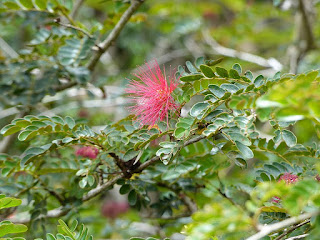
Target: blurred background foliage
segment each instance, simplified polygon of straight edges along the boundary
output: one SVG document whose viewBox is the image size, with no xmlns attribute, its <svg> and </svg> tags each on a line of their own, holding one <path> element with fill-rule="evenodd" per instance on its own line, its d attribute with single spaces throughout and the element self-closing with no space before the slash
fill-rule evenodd
<svg viewBox="0 0 320 240">
<path fill-rule="evenodd" d="M 146 0 L 122 30 L 118 38 L 101 58 L 93 72 L 87 64 L 97 43 L 105 39 L 128 7 L 131 1 L 85 0 L 74 17 L 69 20 L 73 27 L 63 26 L 75 7 L 74 2 L 70 0 L 44 1 L 24 1 L 2 0 L 0 6 L 0 126 L 8 125 L 12 120 L 26 115 L 69 116 L 76 119 L 76 123 L 85 123 L 97 132 L 107 125 L 128 115 L 123 89 L 138 66 L 155 59 L 168 70 L 176 71 L 177 67 L 202 56 L 206 59 L 225 58 L 220 65 L 228 69 L 236 62 L 240 63 L 244 72 L 250 69 L 255 77 L 261 74 L 267 77 L 274 77 L 277 72 L 292 73 L 311 72 L 298 76 L 296 80 L 279 85 L 257 102 L 259 131 L 267 137 L 272 137 L 276 129 L 281 127 L 264 122 L 272 116 L 287 121 L 298 121 L 296 125 L 288 127 L 297 135 L 298 143 L 305 144 L 319 143 L 320 133 L 320 94 L 319 83 L 313 83 L 319 73 L 311 71 L 319 68 L 320 57 L 318 48 L 320 31 L 319 11 L 320 3 L 314 0 L 310 14 L 313 41 L 306 47 L 298 44 L 308 40 L 302 31 L 298 1 L 244 0 Z M 181 230 L 196 237 L 198 232 L 212 231 L 203 224 L 198 229 L 197 223 L 192 223 L 189 216 L 170 220 L 171 213 L 182 214 L 180 190 L 185 189 L 191 194 L 200 209 L 204 208 L 205 214 L 201 212 L 194 215 L 195 222 L 224 216 L 242 223 L 229 239 L 247 231 L 250 216 L 242 215 L 241 219 L 232 218 L 241 216 L 241 210 L 229 203 L 222 195 L 236 196 L 241 205 L 249 199 L 249 193 L 254 181 L 259 181 L 261 176 L 255 176 L 258 167 L 263 168 L 264 161 L 253 167 L 253 162 L 245 170 L 242 162 L 236 162 L 237 167 L 226 168 L 231 165 L 226 155 L 220 155 L 211 166 L 205 166 L 212 156 L 204 154 L 210 151 L 210 144 L 202 143 L 183 149 L 182 154 L 187 161 L 184 165 L 170 166 L 169 170 L 159 165 L 149 171 L 164 182 L 157 186 L 159 202 L 149 208 L 157 208 L 157 215 L 150 215 L 149 209 L 140 211 L 138 206 L 129 208 L 127 197 L 118 194 L 119 188 L 126 194 L 130 194 L 125 185 L 138 189 L 144 188 L 152 191 L 154 187 L 148 174 L 140 176 L 144 181 L 133 178 L 118 184 L 116 188 L 82 205 L 79 199 L 77 212 L 70 212 L 65 220 L 76 219 L 87 225 L 96 238 L 124 239 L 134 236 L 170 236 L 174 239 L 179 239 Z M 40 178 L 41 185 L 58 189 L 77 189 L 70 193 L 75 199 L 84 192 L 74 187 L 82 174 L 74 175 L 79 168 L 87 168 L 90 164 L 75 154 L 76 148 L 70 147 L 43 157 L 51 160 L 50 164 L 67 167 L 71 173 L 63 178 L 51 172 L 45 182 Z M 22 215 L 32 207 L 31 214 L 35 217 L 59 206 L 59 199 L 48 195 L 46 191 L 36 189 L 19 208 Z M 2 170 L 0 182 L 0 191 L 13 196 L 34 181 L 31 176 L 26 177 L 18 172 L 6 179 L 6 172 Z M 44 145 L 51 136 L 42 136 L 27 142 L 11 140 L 9 144 L 1 136 L 0 152 L 19 155 L 29 146 Z M 32 231 L 28 232 L 30 238 L 42 236 L 45 231 L 55 231 L 56 220 L 45 219 L 31 222 Z M 303 170 L 313 177 L 317 173 L 314 159 L 302 160 Z M 193 160 L 199 156 L 203 170 L 198 172 Z M 11 164 L 8 160 L 2 168 L 9 168 L 17 162 L 13 159 Z M 217 181 L 217 171 L 223 179 L 224 183 Z M 265 219 L 272 221 L 278 218 L 267 215 Z M 208 217 L 213 212 L 227 212 Z M 48 167 L 44 163 L 42 170 L 43 175 Z M 216 193 L 217 188 L 224 192 L 221 196 Z M 74 88 L 63 88 L 70 82 Z M 112 164 L 104 154 L 101 158 Z M 275 156 L 268 156 L 270 161 L 276 160 Z M 312 207 L 319 206 L 316 198 Z M 182 173 L 189 177 L 178 179 Z M 302 171 L 295 169 L 295 174 L 299 175 Z M 266 195 L 270 189 L 261 189 Z M 256 201 L 254 209 L 261 206 Z M 197 188 L 189 181 L 196 181 Z M 113 214 L 113 208 L 120 210 Z M 276 185 L 274 189 L 285 187 Z M 141 203 L 149 201 L 147 197 Z M 255 152 L 262 159 L 267 159 Z M 274 191 L 269 196 L 277 195 Z M 200 189 L 204 185 L 209 188 Z M 201 174 L 206 174 L 205 180 Z"/>
</svg>

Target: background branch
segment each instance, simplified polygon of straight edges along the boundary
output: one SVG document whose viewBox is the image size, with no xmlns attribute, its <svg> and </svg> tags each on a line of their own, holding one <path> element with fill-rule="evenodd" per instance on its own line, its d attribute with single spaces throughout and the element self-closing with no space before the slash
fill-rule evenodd
<svg viewBox="0 0 320 240">
<path fill-rule="evenodd" d="M 105 183 L 96 187 L 88 192 L 82 199 L 83 202 L 87 201 L 97 196 L 104 191 L 115 184 L 120 179 L 124 178 L 126 174 L 122 173 Z M 70 211 L 70 207 L 59 207 L 59 208 L 48 211 L 47 215 L 42 215 L 38 217 L 40 218 L 51 218 L 60 217 L 65 215 Z M 160 158 L 158 157 L 154 157 L 140 165 L 138 168 L 133 171 L 133 173 L 138 173 L 142 171 L 151 165 L 160 160 Z M 205 138 L 206 137 L 201 135 L 193 138 L 185 142 L 183 146 L 186 146 L 192 144 L 201 140 Z M 11 219 L 12 222 L 17 223 L 25 223 L 23 224 L 30 222 L 30 217 L 25 217 L 27 218 L 23 218 Z"/>
<path fill-rule="evenodd" d="M 310 218 L 314 216 L 316 216 L 320 214 L 320 211 L 314 211 L 316 212 L 305 213 L 296 217 L 292 217 L 280 222 L 264 226 L 263 226 L 259 232 L 246 239 L 247 240 L 258 240 L 271 233 L 286 227 L 292 225 Z"/>
<path fill-rule="evenodd" d="M 311 0 L 299 0 L 295 18 L 296 18 L 295 24 L 296 28 L 296 32 L 294 42 L 288 49 L 289 68 L 291 73 L 297 73 L 299 64 L 303 59 L 307 53 L 311 50 L 316 48 L 315 40 L 312 28 L 312 20 L 310 19 L 314 17 L 313 9 L 314 7 L 314 2 Z"/>
<path fill-rule="evenodd" d="M 305 221 L 294 226 L 283 233 L 273 240 L 279 240 L 283 238 L 287 235 L 289 234 L 300 227 L 310 223 L 310 220 L 306 220 L 308 221 Z"/>
<path fill-rule="evenodd" d="M 268 68 L 272 68 L 277 71 L 280 71 L 283 67 L 281 63 L 277 60 L 274 58 L 265 59 L 265 58 L 249 53 L 235 50 L 230 48 L 227 48 L 221 45 L 214 39 L 210 36 L 209 31 L 204 30 L 203 32 L 202 30 L 202 34 L 206 43 L 217 53 L 221 55 L 229 57 L 236 58 L 249 62 L 251 62 L 264 67 Z"/>
<path fill-rule="evenodd" d="M 134 13 L 141 5 L 144 1 L 145 0 L 132 0 L 130 7 L 126 10 L 118 22 L 109 34 L 107 38 L 100 44 L 99 43 L 100 50 L 97 52 L 95 54 L 88 64 L 88 68 L 91 72 L 92 71 L 94 70 L 100 58 L 108 49 L 119 35 L 121 31 Z"/>
<path fill-rule="evenodd" d="M 75 19 L 79 11 L 81 6 L 84 2 L 84 0 L 77 0 L 74 4 L 74 6 L 70 14 L 70 18 Z"/>
</svg>

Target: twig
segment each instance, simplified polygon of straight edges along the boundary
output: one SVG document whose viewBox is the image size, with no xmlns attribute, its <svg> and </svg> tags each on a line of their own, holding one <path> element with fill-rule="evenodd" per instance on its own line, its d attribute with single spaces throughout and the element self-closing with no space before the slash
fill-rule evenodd
<svg viewBox="0 0 320 240">
<path fill-rule="evenodd" d="M 310 13 L 311 9 L 307 9 L 305 0 L 299 0 L 299 6 L 301 13 L 303 22 L 303 26 L 305 30 L 306 34 L 307 46 L 307 50 L 315 48 L 315 41 L 314 37 L 311 23 L 310 18 Z M 312 1 L 308 0 L 310 3 L 308 4 L 312 4 Z M 307 6 L 310 8 L 313 6 Z"/>
<path fill-rule="evenodd" d="M 130 7 L 127 9 L 118 22 L 109 34 L 107 38 L 100 44 L 99 43 L 100 51 L 96 52 L 95 54 L 88 64 L 88 68 L 91 72 L 92 71 L 96 68 L 95 67 L 103 53 L 105 53 L 115 40 L 117 38 L 121 31 L 134 13 L 140 6 L 144 1 L 145 0 L 132 0 Z"/>
<path fill-rule="evenodd" d="M 292 225 L 310 218 L 314 216 L 316 216 L 320 214 L 320 211 L 313 211 L 315 212 L 305 213 L 296 217 L 292 217 L 277 223 L 272 224 L 264 226 L 263 226 L 259 232 L 246 239 L 247 240 L 258 240 L 271 233 L 286 227 Z"/>
<path fill-rule="evenodd" d="M 305 221 L 294 226 L 280 235 L 276 238 L 273 240 L 279 240 L 283 238 L 284 237 L 298 228 L 311 222 L 309 221 L 311 220 L 306 220 L 308 221 Z"/>
<path fill-rule="evenodd" d="M 107 189 L 115 184 L 120 179 L 125 178 L 124 173 L 121 173 L 109 181 L 89 191 L 82 199 L 83 202 L 87 201 L 95 197 Z M 70 208 L 66 207 L 68 208 L 59 207 L 59 208 L 48 211 L 47 215 L 42 215 L 38 217 L 41 218 L 51 218 L 60 217 L 66 215 L 70 210 Z M 147 168 L 149 166 L 160 160 L 160 158 L 158 157 L 154 157 L 139 166 L 139 168 L 135 169 L 134 172 L 140 172 Z M 185 142 L 183 146 L 186 146 L 192 144 L 201 140 L 205 138 L 205 136 L 198 136 L 196 137 L 191 139 Z M 30 217 L 26 217 L 28 218 L 11 219 L 12 222 L 19 223 L 26 223 L 30 222 Z"/>
<path fill-rule="evenodd" d="M 216 41 L 211 37 L 208 31 L 202 31 L 202 34 L 207 44 L 210 45 L 215 52 L 224 56 L 232 57 L 234 58 L 238 58 L 245 61 L 254 63 L 261 66 L 268 68 L 272 68 L 277 71 L 281 70 L 283 66 L 282 65 L 279 61 L 274 58 L 265 59 L 265 58 L 249 53 L 240 51 L 239 51 L 222 46 Z"/>
<path fill-rule="evenodd" d="M 54 22 L 64 27 L 73 29 L 81 32 L 90 38 L 94 38 L 93 37 L 91 34 L 84 30 L 76 26 L 74 26 L 70 24 L 62 23 L 59 19 L 55 19 Z"/>
<path fill-rule="evenodd" d="M 54 90 L 57 92 L 59 92 L 72 87 L 78 84 L 76 83 L 78 82 L 72 81 L 71 82 L 61 85 L 54 87 Z"/>
<path fill-rule="evenodd" d="M 286 239 L 287 240 L 292 240 L 304 238 L 310 234 L 303 234 L 301 235 L 296 236 Z"/>
<path fill-rule="evenodd" d="M 311 19 L 312 15 L 314 15 L 312 11 L 313 7 L 313 3 L 311 0 L 305 1 L 307 0 L 298 0 L 298 8 L 296 14 L 296 32 L 294 42 L 288 49 L 287 56 L 288 54 L 290 73 L 297 73 L 299 64 L 306 54 L 311 50 L 316 48 L 315 40 L 312 28 Z"/>
<path fill-rule="evenodd" d="M 72 10 L 70 14 L 70 18 L 75 19 L 78 13 L 81 6 L 84 2 L 84 0 L 77 0 L 74 5 Z"/>
<path fill-rule="evenodd" d="M 0 49 L 2 49 L 2 50 L 7 56 L 11 58 L 15 58 L 19 57 L 19 54 L 5 41 L 0 37 Z"/>
</svg>

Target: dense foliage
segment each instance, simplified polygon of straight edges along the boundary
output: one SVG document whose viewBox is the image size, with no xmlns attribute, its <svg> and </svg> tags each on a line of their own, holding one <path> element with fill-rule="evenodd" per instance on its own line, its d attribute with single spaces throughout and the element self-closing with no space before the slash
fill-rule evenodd
<svg viewBox="0 0 320 240">
<path fill-rule="evenodd" d="M 7 239 L 64 239 L 83 240 L 104 237 L 109 238 L 155 239 L 169 237 L 173 239 L 284 239 L 296 236 L 315 240 L 320 233 L 320 164 L 320 76 L 316 66 L 319 57 L 304 58 L 316 45 L 316 31 L 311 39 L 295 39 L 306 45 L 293 43 L 296 55 L 289 55 L 291 63 L 287 66 L 274 58 L 265 59 L 259 56 L 223 47 L 210 36 L 213 29 L 217 38 L 231 46 L 251 41 L 261 48 L 256 53 L 280 58 L 284 54 L 281 45 L 288 44 L 292 26 L 265 27 L 262 36 L 242 34 L 249 26 L 244 9 L 248 7 L 254 20 L 260 15 L 259 8 L 265 7 L 263 14 L 278 13 L 277 18 L 289 22 L 292 16 L 280 9 L 286 1 L 248 3 L 244 1 L 183 2 L 134 0 L 128 1 L 86 1 L 85 9 L 80 10 L 85 1 L 41 0 L 5 0 L 0 3 L 0 20 L 11 24 L 0 27 L 9 32 L 8 40 L 15 42 L 10 34 L 24 36 L 17 52 L 1 38 L 0 82 L 3 146 L 0 155 L 1 176 L 0 181 L 0 237 Z M 94 112 L 89 108 L 97 103 L 97 95 L 112 108 Z M 299 16 L 308 9 L 303 0 L 291 8 Z M 128 99 L 129 107 L 121 108 L 114 105 L 124 102 L 123 96 Z M 162 68 L 163 63 L 181 64 L 173 70 L 170 66 Z M 17 33 L 10 28 L 20 25 L 26 28 Z M 160 40 L 154 50 L 149 39 Z M 154 59 L 143 65 L 143 60 L 158 57 L 159 66 Z M 180 50 L 182 43 L 189 49 L 188 53 Z M 200 45 L 200 34 L 208 46 Z M 271 46 L 280 45 L 278 54 Z M 126 89 L 114 87 L 128 83 Z M 210 58 L 212 49 L 219 55 Z M 141 67 L 129 72 L 138 62 Z M 161 56 L 162 49 L 169 52 Z"/>
</svg>

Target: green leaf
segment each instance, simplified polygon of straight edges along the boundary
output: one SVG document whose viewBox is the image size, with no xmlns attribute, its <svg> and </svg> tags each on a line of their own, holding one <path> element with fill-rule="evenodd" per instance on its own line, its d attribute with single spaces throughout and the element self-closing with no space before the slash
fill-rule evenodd
<svg viewBox="0 0 320 240">
<path fill-rule="evenodd" d="M 264 172 L 260 174 L 261 179 L 264 181 L 270 181 L 271 180 L 269 176 L 265 173 Z"/>
<path fill-rule="evenodd" d="M 24 165 L 27 164 L 32 160 L 32 158 L 36 156 L 37 155 L 31 154 L 27 154 L 29 155 L 25 155 L 21 160 L 20 165 L 22 167 L 26 166 Z"/>
<path fill-rule="evenodd" d="M 184 76 L 179 79 L 184 82 L 189 82 L 198 80 L 204 77 L 203 76 L 202 74 L 194 74 L 192 75 Z"/>
<path fill-rule="evenodd" d="M 79 183 L 80 188 L 85 188 L 86 184 L 87 186 L 87 182 L 88 182 L 86 177 L 85 177 L 81 179 Z"/>
<path fill-rule="evenodd" d="M 188 62 L 187 60 L 186 65 L 188 69 L 191 73 L 197 73 L 198 71 L 189 60 Z"/>
<path fill-rule="evenodd" d="M 5 197 L 0 199 L 0 209 L 2 209 L 14 207 L 21 205 L 22 201 L 19 199 L 11 197 Z"/>
<path fill-rule="evenodd" d="M 5 136 L 7 136 L 15 133 L 21 130 L 21 127 L 13 125 L 14 124 L 10 124 L 2 128 L 0 133 L 4 135 Z"/>
<path fill-rule="evenodd" d="M 240 79 L 240 76 L 238 72 L 234 69 L 230 69 L 229 72 L 230 77 L 236 79 Z"/>
<path fill-rule="evenodd" d="M 255 157 L 254 156 L 254 155 L 251 149 L 242 143 L 238 141 L 235 141 L 235 143 L 237 147 L 241 153 L 243 157 L 247 159 Z"/>
<path fill-rule="evenodd" d="M 220 76 L 224 78 L 228 78 L 229 76 L 228 71 L 225 69 L 220 67 L 216 67 L 216 71 L 218 74 Z"/>
<path fill-rule="evenodd" d="M 20 4 L 24 6 L 24 7 L 28 9 L 32 9 L 34 7 L 32 1 L 33 0 L 19 0 Z"/>
<path fill-rule="evenodd" d="M 17 122 L 16 120 L 15 125 L 20 127 L 23 128 L 28 126 L 31 125 L 31 122 L 23 119 L 18 121 Z"/>
<path fill-rule="evenodd" d="M 35 120 L 36 121 L 32 121 L 32 126 L 36 126 L 38 128 L 45 127 L 48 125 L 46 124 L 45 123 L 41 121 Z"/>
<path fill-rule="evenodd" d="M 237 64 L 234 64 L 232 68 L 237 71 L 240 76 L 242 72 L 242 69 L 240 65 L 241 64 L 235 63 Z"/>
<path fill-rule="evenodd" d="M 128 161 L 132 159 L 138 155 L 139 153 L 139 151 L 135 151 L 132 149 L 130 149 L 124 154 L 123 159 L 124 161 Z"/>
<path fill-rule="evenodd" d="M 87 177 L 87 181 L 89 185 L 89 186 L 93 186 L 95 182 L 95 180 L 94 176 L 90 175 Z"/>
<path fill-rule="evenodd" d="M 27 131 L 29 130 L 21 132 L 18 136 L 18 138 L 20 141 L 24 141 L 30 139 L 38 134 L 36 133 L 38 132 L 32 131 Z"/>
<path fill-rule="evenodd" d="M 21 224 L 5 223 L 1 222 L 0 229 L 0 237 L 7 235 L 7 234 L 18 233 L 26 232 L 28 230 L 27 226 Z"/>
<path fill-rule="evenodd" d="M 295 146 L 297 144 L 297 140 L 296 136 L 290 131 L 288 130 L 284 130 L 283 129 L 282 134 L 283 139 L 288 146 L 291 147 Z"/>
<path fill-rule="evenodd" d="M 211 78 L 215 77 L 215 76 L 214 72 L 212 68 L 206 65 L 202 65 L 204 64 L 200 65 L 200 69 L 201 71 L 206 77 Z"/>
<path fill-rule="evenodd" d="M 35 4 L 39 9 L 44 10 L 46 9 L 47 4 L 47 0 L 34 0 Z"/>
<path fill-rule="evenodd" d="M 254 81 L 254 83 L 255 87 L 259 87 L 263 85 L 264 83 L 264 77 L 261 75 L 260 75 L 256 77 Z"/>
<path fill-rule="evenodd" d="M 128 196 L 128 201 L 131 206 L 135 205 L 137 201 L 137 194 L 135 190 L 131 190 Z"/>
<path fill-rule="evenodd" d="M 251 71 L 246 71 L 245 75 L 244 73 L 245 77 L 246 77 L 250 80 L 252 81 L 253 79 L 253 75 Z"/>
<path fill-rule="evenodd" d="M 44 151 L 45 153 L 45 149 L 38 147 L 32 147 L 28 149 L 24 152 L 25 155 L 29 154 L 38 155 L 43 153 Z"/>
<path fill-rule="evenodd" d="M 209 66 L 214 66 L 220 63 L 224 60 L 224 58 L 220 58 L 216 60 L 209 60 L 205 61 L 205 64 Z"/>
<path fill-rule="evenodd" d="M 236 93 L 239 89 L 240 91 L 240 88 L 233 84 L 221 84 L 220 87 L 221 88 L 233 94 L 234 93 Z"/>
<path fill-rule="evenodd" d="M 65 66 L 73 64 L 74 65 L 79 65 L 80 61 L 86 58 L 87 54 L 89 53 L 91 48 L 94 44 L 94 40 L 93 40 L 86 37 L 80 40 L 76 38 L 66 40 L 66 45 L 62 46 L 59 50 L 58 54 L 58 58 L 61 64 Z"/>
<path fill-rule="evenodd" d="M 174 134 L 175 138 L 179 139 L 185 137 L 183 136 L 187 135 L 186 129 L 181 127 L 179 127 L 175 129 Z"/>
<path fill-rule="evenodd" d="M 224 90 L 218 86 L 214 84 L 210 84 L 208 87 L 208 88 L 216 97 L 220 98 L 224 96 L 225 92 L 225 90 Z"/>
<path fill-rule="evenodd" d="M 55 116 L 51 118 L 53 121 L 62 125 L 66 124 L 65 123 L 63 119 L 59 116 Z"/>
<path fill-rule="evenodd" d="M 251 145 L 251 141 L 246 137 L 239 133 L 233 132 L 229 132 L 231 133 L 227 133 L 233 141 L 237 141 L 242 143 L 243 144 L 247 146 L 250 146 Z"/>
<path fill-rule="evenodd" d="M 42 29 L 40 29 L 35 36 L 35 38 L 30 41 L 31 46 L 32 45 L 36 45 L 41 44 L 46 42 L 50 36 L 51 32 L 48 30 L 44 28 Z"/>
<path fill-rule="evenodd" d="M 197 68 L 200 68 L 200 65 L 204 64 L 204 57 L 200 57 L 196 59 L 195 64 Z"/>
<path fill-rule="evenodd" d="M 68 125 L 70 129 L 73 129 L 74 128 L 76 124 L 75 125 L 75 120 L 72 118 L 68 116 L 66 118 L 65 116 L 65 121 L 67 125 Z"/>
<path fill-rule="evenodd" d="M 75 231 L 78 225 L 78 221 L 75 219 L 74 219 L 71 225 L 70 229 L 73 233 Z"/>
<path fill-rule="evenodd" d="M 122 195 L 126 194 L 131 190 L 131 186 L 129 184 L 125 184 L 123 185 L 122 185 L 119 191 L 120 194 Z"/>
<path fill-rule="evenodd" d="M 200 103 L 197 103 L 191 108 L 190 113 L 191 116 L 196 117 L 202 113 L 209 105 L 209 103 L 202 102 L 198 102 Z"/>
<path fill-rule="evenodd" d="M 49 233 L 46 234 L 46 239 L 49 240 L 56 240 L 56 239 L 53 234 Z"/>
<path fill-rule="evenodd" d="M 14 10 L 20 10 L 20 7 L 17 3 L 13 2 L 5 2 L 4 5 L 8 8 Z"/>
</svg>

